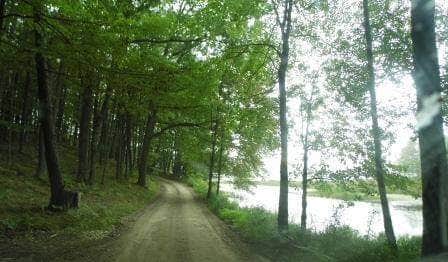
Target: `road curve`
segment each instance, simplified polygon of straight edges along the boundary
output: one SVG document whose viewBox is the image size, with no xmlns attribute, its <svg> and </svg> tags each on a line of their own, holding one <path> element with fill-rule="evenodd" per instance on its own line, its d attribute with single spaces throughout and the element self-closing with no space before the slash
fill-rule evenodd
<svg viewBox="0 0 448 262">
<path fill-rule="evenodd" d="M 206 261 L 267 261 L 266 259 L 251 253 L 245 244 L 241 242 L 227 226 L 208 210 L 204 204 L 196 200 L 191 189 L 180 183 L 167 180 L 160 180 L 161 188 L 160 196 L 139 216 L 133 225 L 119 238 L 114 246 L 113 251 L 109 256 L 108 261 L 131 262 L 145 261 L 158 262 L 195 261 L 199 262 Z"/>
</svg>

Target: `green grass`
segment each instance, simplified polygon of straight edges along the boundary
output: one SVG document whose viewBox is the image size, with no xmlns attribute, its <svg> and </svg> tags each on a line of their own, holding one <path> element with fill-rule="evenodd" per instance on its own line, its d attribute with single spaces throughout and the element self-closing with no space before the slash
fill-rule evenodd
<svg viewBox="0 0 448 262">
<path fill-rule="evenodd" d="M 93 186 L 87 186 L 74 181 L 74 170 L 76 170 L 76 156 L 73 150 L 61 147 L 60 152 L 61 168 L 66 188 L 81 192 L 80 208 L 64 212 L 50 212 L 46 210 L 49 198 L 49 184 L 46 175 L 39 179 L 33 176 L 36 164 L 36 160 L 29 155 L 16 156 L 10 165 L 0 161 L 0 232 L 9 236 L 23 235 L 32 232 L 45 232 L 49 235 L 60 234 L 65 234 L 93 239 L 99 239 L 113 231 L 128 216 L 147 205 L 159 188 L 157 182 L 150 183 L 150 187 L 146 189 L 135 185 L 136 177 L 131 177 L 128 181 L 124 180 L 116 181 L 112 170 L 107 171 L 104 185 L 97 183 Z M 96 181 L 100 180 L 100 171 Z M 16 175 L 18 170 L 22 175 Z"/>
<path fill-rule="evenodd" d="M 295 224 L 290 225 L 289 232 L 282 234 L 278 234 L 276 215 L 259 208 L 241 208 L 235 203 L 230 201 L 223 193 L 218 196 L 214 195 L 208 202 L 209 207 L 216 215 L 229 224 L 248 242 L 260 252 L 274 261 L 339 261 L 356 262 L 361 261 L 365 262 L 374 261 L 419 261 L 421 238 L 417 237 L 409 238 L 402 238 L 398 239 L 399 252 L 396 257 L 388 246 L 385 237 L 381 235 L 373 239 L 361 236 L 355 231 L 347 227 L 328 227 L 324 232 L 318 233 L 307 231 L 300 231 L 299 226 Z M 190 176 L 187 181 L 204 200 L 208 184 L 199 176 Z"/>
</svg>

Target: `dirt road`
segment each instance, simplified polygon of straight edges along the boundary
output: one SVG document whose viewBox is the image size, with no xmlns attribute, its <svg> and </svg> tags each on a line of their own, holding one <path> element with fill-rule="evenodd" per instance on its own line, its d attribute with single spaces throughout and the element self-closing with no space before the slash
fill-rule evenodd
<svg viewBox="0 0 448 262">
<path fill-rule="evenodd" d="M 119 261 L 128 262 L 149 261 L 153 262 L 160 261 L 167 262 L 184 261 L 267 261 L 266 259 L 250 253 L 249 248 L 236 237 L 227 226 L 208 210 L 205 205 L 195 199 L 191 189 L 182 184 L 173 181 L 161 180 L 161 194 L 157 200 L 151 204 L 129 229 L 116 241 L 113 254 L 109 254 L 108 261 Z"/>
</svg>

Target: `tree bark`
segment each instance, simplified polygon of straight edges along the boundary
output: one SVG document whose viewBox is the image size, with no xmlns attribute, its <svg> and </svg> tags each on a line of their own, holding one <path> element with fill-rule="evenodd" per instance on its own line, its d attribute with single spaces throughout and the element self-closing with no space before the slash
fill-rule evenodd
<svg viewBox="0 0 448 262">
<path fill-rule="evenodd" d="M 89 161 L 88 154 L 90 134 L 90 125 L 92 110 L 92 100 L 93 92 L 92 83 L 85 83 L 83 92 L 82 96 L 80 112 L 80 125 L 78 147 L 78 165 L 77 180 L 80 182 L 87 182 L 87 176 L 89 168 Z M 84 78 L 84 81 L 92 81 L 92 77 Z"/>
<path fill-rule="evenodd" d="M 288 151 L 288 140 L 287 111 L 286 100 L 287 102 L 286 91 L 286 75 L 288 67 L 289 55 L 289 37 L 292 25 L 291 24 L 291 16 L 293 5 L 293 0 L 285 0 L 282 23 L 280 25 L 282 33 L 282 46 L 280 60 L 280 65 L 278 71 L 279 100 L 280 126 L 281 150 L 280 177 L 280 188 L 278 214 L 278 231 L 283 232 L 288 230 Z"/>
<path fill-rule="evenodd" d="M 302 184 L 302 202 L 301 223 L 300 225 L 303 232 L 307 229 L 307 199 L 308 177 L 308 162 L 309 142 L 308 138 L 309 134 L 309 128 L 311 120 L 312 94 L 311 98 L 308 102 L 306 113 L 306 125 L 305 132 L 303 140 L 303 161 Z"/>
<path fill-rule="evenodd" d="M 429 124 L 419 126 L 418 131 L 422 176 L 423 224 L 422 247 L 422 256 L 430 255 L 440 253 L 447 250 L 448 246 L 447 235 L 447 204 L 446 200 L 447 184 L 447 165 L 446 148 L 444 139 L 442 115 L 440 111 L 431 117 Z M 414 70 L 413 75 L 417 90 L 418 113 L 430 106 L 441 107 L 441 85 L 435 31 L 435 1 L 431 0 L 413 0 L 411 10 L 411 34 L 413 45 L 413 58 Z M 426 104 L 432 97 L 438 98 L 430 105 Z"/>
<path fill-rule="evenodd" d="M 45 67 L 45 58 L 41 52 L 43 45 L 43 39 L 37 27 L 38 27 L 41 19 L 40 14 L 40 6 L 38 6 L 39 9 L 34 12 L 36 30 L 35 31 L 35 43 L 36 49 L 35 58 L 35 62 L 37 74 L 38 94 L 40 109 L 40 121 L 42 126 L 45 146 L 45 154 L 51 189 L 51 194 L 49 204 L 49 208 L 64 206 L 64 186 L 62 177 L 60 171 L 58 158 L 54 144 L 54 127 L 52 109 L 50 102 L 50 97 L 47 79 L 47 73 Z"/>
<path fill-rule="evenodd" d="M 37 169 L 35 175 L 37 178 L 41 177 L 43 173 L 44 173 L 46 168 L 45 153 L 45 143 L 44 139 L 43 128 L 41 127 L 39 127 L 38 140 L 38 162 Z"/>
<path fill-rule="evenodd" d="M 133 167 L 132 164 L 132 118 L 129 112 L 127 112 L 125 118 L 126 118 L 125 123 L 126 127 L 125 128 L 125 136 L 124 134 L 125 139 L 125 143 L 124 147 L 125 151 L 125 176 L 127 179 L 131 172 Z"/>
<path fill-rule="evenodd" d="M 212 181 L 213 177 L 216 149 L 216 144 L 217 134 L 216 134 L 218 126 L 218 122 L 217 121 L 212 119 L 212 125 L 211 132 L 212 130 L 211 149 L 210 162 L 209 167 L 208 184 L 207 199 L 210 199 L 213 185 Z"/>
<path fill-rule="evenodd" d="M 380 128 L 378 124 L 377 102 L 376 99 L 375 83 L 374 62 L 372 46 L 372 39 L 370 22 L 368 4 L 368 0 L 363 0 L 364 25 L 365 31 L 367 61 L 368 79 L 367 85 L 370 96 L 370 110 L 372 121 L 372 132 L 374 143 L 374 148 L 375 172 L 381 203 L 385 233 L 389 244 L 394 250 L 397 250 L 396 238 L 394 233 L 390 211 L 386 192 L 386 188 L 384 180 L 384 170 L 381 145 Z"/>
<path fill-rule="evenodd" d="M 21 116 L 21 126 L 19 142 L 19 153 L 22 153 L 23 146 L 26 141 L 26 140 L 29 118 L 31 114 L 30 96 L 31 82 L 31 76 L 30 72 L 27 72 L 24 86 L 23 97 L 22 109 Z"/>
<path fill-rule="evenodd" d="M 220 146 L 220 147 L 218 155 L 218 163 L 217 178 L 217 182 L 216 195 L 219 195 L 220 191 L 221 176 L 222 170 L 222 163 L 224 148 L 223 150 L 224 145 L 223 140 L 223 136 L 221 133 Z"/>
<path fill-rule="evenodd" d="M 106 119 L 107 112 L 112 90 L 109 85 L 106 90 L 105 96 L 100 110 L 96 110 L 96 114 L 95 112 L 92 131 L 92 135 L 90 151 L 90 167 L 88 179 L 88 184 L 94 184 L 95 180 L 96 166 L 96 160 L 97 154 L 98 142 L 100 138 L 100 134 L 102 133 L 104 120 Z M 105 145 L 100 145 L 103 146 Z"/>
<path fill-rule="evenodd" d="M 145 131 L 143 139 L 142 146 L 140 153 L 138 169 L 139 175 L 137 184 L 141 186 L 146 187 L 146 171 L 148 158 L 150 147 L 151 142 L 154 132 L 156 124 L 156 119 L 157 113 L 155 107 L 151 103 L 150 109 L 148 115 Z"/>
<path fill-rule="evenodd" d="M 4 19 L 3 17 L 5 13 L 6 5 L 6 0 L 0 0 L 0 36 L 1 38 L 3 31 L 2 33 L 3 29 L 3 23 Z"/>
<path fill-rule="evenodd" d="M 63 74 L 64 70 L 62 62 L 60 64 L 59 71 L 56 83 L 57 83 L 58 93 L 58 104 L 56 116 L 56 131 L 57 141 L 61 141 L 62 138 L 65 134 L 64 121 L 65 101 L 66 103 L 67 90 L 66 86 L 62 80 L 62 76 L 61 75 Z"/>
<path fill-rule="evenodd" d="M 115 153 L 116 166 L 115 173 L 115 177 L 117 181 L 122 175 L 123 168 L 123 161 L 125 150 L 124 152 L 123 148 L 125 145 L 124 132 L 123 128 L 124 129 L 123 117 L 124 116 L 120 115 L 117 122 L 118 129 L 117 130 L 118 134 L 118 138 L 117 149 Z"/>
</svg>

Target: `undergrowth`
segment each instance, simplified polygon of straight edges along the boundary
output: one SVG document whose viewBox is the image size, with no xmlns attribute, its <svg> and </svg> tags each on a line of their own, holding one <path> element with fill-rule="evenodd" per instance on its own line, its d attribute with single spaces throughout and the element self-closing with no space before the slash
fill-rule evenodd
<svg viewBox="0 0 448 262">
<path fill-rule="evenodd" d="M 10 164 L 6 164 L 4 161 L 0 162 L 0 232 L 9 237 L 37 232 L 51 234 L 67 234 L 95 239 L 100 238 L 109 233 L 121 223 L 123 218 L 147 205 L 158 189 L 158 183 L 153 181 L 148 189 L 135 185 L 136 177 L 115 181 L 113 170 L 107 169 L 105 183 L 100 185 L 101 171 L 97 170 L 97 181 L 95 185 L 89 186 L 75 182 L 74 175 L 76 168 L 76 156 L 75 151 L 65 148 L 60 148 L 60 156 L 61 168 L 66 188 L 81 192 L 80 208 L 64 212 L 50 212 L 45 209 L 48 204 L 50 188 L 46 174 L 39 178 L 34 176 L 36 161 L 31 155 L 24 154 L 16 156 Z"/>
</svg>

